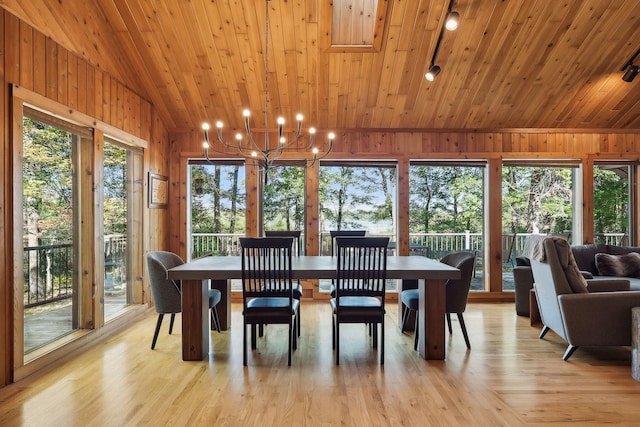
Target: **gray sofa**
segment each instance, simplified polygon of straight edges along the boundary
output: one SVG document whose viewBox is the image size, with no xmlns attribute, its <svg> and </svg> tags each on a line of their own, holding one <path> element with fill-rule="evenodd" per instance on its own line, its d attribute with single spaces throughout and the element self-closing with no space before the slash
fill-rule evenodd
<svg viewBox="0 0 640 427">
<path fill-rule="evenodd" d="M 603 244 L 587 244 L 570 246 L 579 269 L 587 279 L 618 279 L 622 278 L 630 280 L 630 290 L 640 290 L 640 251 L 640 247 L 619 246 Z M 614 255 L 619 262 L 628 264 L 621 269 L 611 268 L 603 268 L 603 262 L 607 260 L 600 255 L 597 258 L 596 254 L 600 254 Z M 638 257 L 624 257 L 629 254 L 638 254 Z M 598 260 L 602 270 L 610 270 L 608 271 L 599 271 L 597 261 Z M 625 270 L 629 271 L 631 275 L 626 275 Z"/>
<path fill-rule="evenodd" d="M 596 263 L 596 254 L 605 254 L 619 256 L 631 253 L 636 253 L 640 255 L 640 247 L 631 247 L 602 244 L 588 244 L 584 245 L 575 245 L 571 247 L 576 263 L 586 279 L 604 280 L 613 279 L 628 279 L 630 283 L 630 290 L 640 290 L 640 278 L 636 277 L 615 275 L 602 275 L 598 269 Z M 533 286 L 534 281 L 529 259 L 525 257 L 520 257 L 516 259 L 516 266 L 513 271 L 515 288 L 515 306 L 517 315 L 530 317 L 529 297 L 529 293 Z M 640 272 L 640 256 L 637 267 L 637 272 Z"/>
</svg>

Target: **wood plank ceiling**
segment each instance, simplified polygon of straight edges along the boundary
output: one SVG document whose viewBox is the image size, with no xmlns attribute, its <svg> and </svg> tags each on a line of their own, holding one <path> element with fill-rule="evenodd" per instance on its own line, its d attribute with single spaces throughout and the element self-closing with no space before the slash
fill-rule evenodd
<svg viewBox="0 0 640 427">
<path fill-rule="evenodd" d="M 623 82 L 621 68 L 640 47 L 640 0 L 566 0 L 542 1 L 520 0 L 457 0 L 453 6 L 461 15 L 458 31 L 445 33 L 436 62 L 443 70 L 433 83 L 424 78 L 449 4 L 448 0 L 378 0 L 377 5 L 385 10 L 383 25 L 376 24 L 379 49 L 329 49 L 332 9 L 328 0 L 270 0 L 269 57 L 270 117 L 281 114 L 291 118 L 299 111 L 320 130 L 377 129 L 489 129 L 526 128 L 640 129 L 640 77 L 631 83 Z M 236 128 L 242 127 L 241 109 L 251 108 L 256 128 L 264 127 L 264 64 L 265 2 L 253 0 L 0 0 L 0 5 L 64 46 L 111 74 L 154 104 L 170 131 L 197 129 L 203 121 L 222 120 Z M 370 15 L 374 0 L 335 1 L 333 7 L 350 8 L 346 13 Z"/>
</svg>

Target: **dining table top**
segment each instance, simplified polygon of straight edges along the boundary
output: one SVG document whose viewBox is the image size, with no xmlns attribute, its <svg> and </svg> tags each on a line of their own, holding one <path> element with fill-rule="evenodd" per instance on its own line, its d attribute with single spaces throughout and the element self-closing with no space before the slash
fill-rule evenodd
<svg viewBox="0 0 640 427">
<path fill-rule="evenodd" d="M 241 261 L 241 256 L 206 256 L 173 268 L 168 271 L 168 278 L 179 280 L 200 280 L 211 279 L 215 280 L 232 279 L 241 279 L 242 274 Z M 387 279 L 422 279 L 428 276 L 431 279 L 447 280 L 460 278 L 460 271 L 456 268 L 423 256 L 387 256 Z M 337 257 L 333 256 L 292 256 L 292 278 L 297 279 L 331 279 L 336 277 Z"/>
</svg>

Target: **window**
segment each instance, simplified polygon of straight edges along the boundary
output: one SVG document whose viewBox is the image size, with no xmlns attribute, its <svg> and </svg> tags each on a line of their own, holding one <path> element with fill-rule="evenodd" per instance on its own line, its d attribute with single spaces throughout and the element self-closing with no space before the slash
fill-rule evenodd
<svg viewBox="0 0 640 427">
<path fill-rule="evenodd" d="M 319 179 L 320 183 L 320 229 L 321 233 L 320 244 L 320 254 L 329 256 L 331 249 L 330 230 L 366 230 L 368 236 L 388 236 L 392 242 L 396 240 L 396 215 L 397 175 L 395 163 L 391 162 L 359 163 L 352 162 L 348 163 L 327 162 L 320 165 Z M 329 290 L 330 281 L 320 281 L 320 290 L 325 291 Z"/>
<path fill-rule="evenodd" d="M 243 162 L 224 161 L 202 162 L 191 160 L 189 164 L 189 198 L 188 202 L 189 232 L 191 243 L 190 258 L 197 258 L 208 254 L 219 255 L 239 255 L 238 237 L 245 236 L 245 168 Z"/>
<path fill-rule="evenodd" d="M 136 252 L 135 248 L 138 241 L 134 232 L 135 227 L 140 225 L 139 215 L 133 214 L 142 210 L 142 191 L 139 177 L 142 175 L 142 158 L 141 153 L 121 146 L 113 141 L 105 141 L 103 159 L 103 179 L 104 257 L 104 314 L 107 319 L 119 312 L 128 305 L 133 303 L 133 284 L 131 271 L 132 257 Z"/>
<path fill-rule="evenodd" d="M 631 231 L 631 223 L 630 207 L 632 206 L 631 177 L 634 169 L 632 165 L 626 164 L 602 163 L 594 165 L 593 175 L 594 181 L 594 243 L 602 243 L 615 245 L 628 246 L 632 244 L 629 237 L 633 235 Z"/>
<path fill-rule="evenodd" d="M 429 257 L 439 259 L 451 252 L 470 251 L 476 255 L 476 267 L 472 281 L 472 290 L 484 290 L 483 271 L 482 267 L 484 216 L 484 183 L 485 165 L 481 163 L 421 162 L 412 162 L 410 168 L 410 208 L 409 213 L 410 245 L 414 247 L 424 247 Z"/>
<path fill-rule="evenodd" d="M 23 142 L 22 187 L 24 291 L 23 296 L 23 341 L 25 358 L 29 359 L 39 349 L 80 328 L 80 307 L 79 303 L 80 283 L 78 272 L 78 225 L 77 181 L 73 170 L 77 170 L 79 137 L 68 130 L 25 115 L 23 119 Z"/>
<path fill-rule="evenodd" d="M 503 216 L 503 290 L 514 290 L 512 270 L 515 265 L 515 257 L 522 255 L 526 238 L 530 234 L 562 235 L 571 241 L 575 209 L 575 177 L 579 163 L 570 161 L 523 162 L 507 162 L 503 165 L 503 186 L 502 190 Z"/>
</svg>

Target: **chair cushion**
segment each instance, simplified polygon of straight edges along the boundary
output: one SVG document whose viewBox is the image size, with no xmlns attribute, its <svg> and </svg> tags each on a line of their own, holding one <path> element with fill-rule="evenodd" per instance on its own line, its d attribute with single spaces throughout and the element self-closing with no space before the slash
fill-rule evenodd
<svg viewBox="0 0 640 427">
<path fill-rule="evenodd" d="M 604 276 L 631 277 L 640 278 L 640 254 L 633 252 L 621 255 L 614 255 L 603 253 L 597 253 L 595 256 L 595 260 L 599 275 Z"/>
<path fill-rule="evenodd" d="M 402 291 L 401 295 L 401 299 L 404 305 L 408 307 L 409 309 L 417 311 L 419 307 L 419 289 L 410 289 L 408 290 Z"/>
<path fill-rule="evenodd" d="M 380 299 L 373 297 L 340 297 L 340 322 L 363 323 L 371 323 L 380 322 L 382 317 L 384 316 L 384 309 Z M 329 300 L 334 314 L 337 314 L 337 298 Z"/>
<path fill-rule="evenodd" d="M 299 300 L 293 299 L 291 309 L 289 306 L 289 299 L 282 297 L 260 297 L 249 300 L 243 313 L 246 323 L 287 323 L 295 311 L 297 312 L 299 305 Z"/>
</svg>

